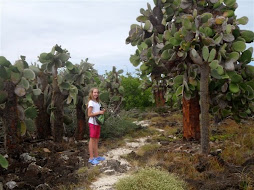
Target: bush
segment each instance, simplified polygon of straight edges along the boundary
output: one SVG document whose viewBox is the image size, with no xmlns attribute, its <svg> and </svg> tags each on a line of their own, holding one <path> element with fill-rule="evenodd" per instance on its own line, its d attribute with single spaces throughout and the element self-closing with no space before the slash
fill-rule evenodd
<svg viewBox="0 0 254 190">
<path fill-rule="evenodd" d="M 106 120 L 104 125 L 101 126 L 101 138 L 105 138 L 103 139 L 110 138 L 116 138 L 121 137 L 133 131 L 134 131 L 141 127 L 139 126 L 138 126 L 131 121 L 127 119 L 124 117 L 116 116 L 112 116 Z"/>
<path fill-rule="evenodd" d="M 151 88 L 146 89 L 148 90 L 143 90 L 139 88 L 141 81 L 139 78 L 131 77 L 133 76 L 128 75 L 128 77 L 123 76 L 122 79 L 122 83 L 121 83 L 124 88 L 124 100 L 123 104 L 125 109 L 128 110 L 134 108 L 142 108 L 149 107 L 153 105 L 153 103 L 149 100 L 152 95 L 151 90 Z"/>
<path fill-rule="evenodd" d="M 139 171 L 133 175 L 132 176 L 121 179 L 117 182 L 116 187 L 117 190 L 169 190 L 183 190 L 185 189 L 185 185 L 183 181 L 179 179 L 175 176 L 172 174 L 167 173 L 169 172 L 162 171 L 158 169 L 152 168 L 146 168 Z"/>
</svg>

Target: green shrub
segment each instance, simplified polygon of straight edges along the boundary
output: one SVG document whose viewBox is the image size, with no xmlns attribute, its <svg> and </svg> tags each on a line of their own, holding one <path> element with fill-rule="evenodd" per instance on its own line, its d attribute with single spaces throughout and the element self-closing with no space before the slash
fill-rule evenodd
<svg viewBox="0 0 254 190">
<path fill-rule="evenodd" d="M 185 185 L 183 181 L 179 179 L 175 176 L 173 174 L 169 174 L 168 172 L 153 168 L 146 168 L 139 171 L 133 175 L 119 180 L 116 185 L 116 189 L 119 190 L 183 190 L 185 189 Z"/>
<path fill-rule="evenodd" d="M 138 78 L 128 75 L 128 77 L 122 76 L 122 85 L 124 88 L 124 100 L 123 104 L 125 109 L 128 110 L 134 108 L 143 108 L 152 106 L 153 104 L 150 100 L 150 96 L 152 96 L 151 89 L 151 88 L 146 89 L 148 90 L 143 90 L 138 87 L 141 85 L 141 80 Z"/>
<path fill-rule="evenodd" d="M 131 121 L 125 118 L 126 117 L 124 117 L 114 116 L 110 117 L 106 120 L 104 125 L 102 125 L 101 130 L 101 138 L 105 138 L 103 139 L 110 138 L 116 138 L 121 137 L 133 131 L 134 131 L 141 127 L 139 126 L 138 126 Z"/>
</svg>

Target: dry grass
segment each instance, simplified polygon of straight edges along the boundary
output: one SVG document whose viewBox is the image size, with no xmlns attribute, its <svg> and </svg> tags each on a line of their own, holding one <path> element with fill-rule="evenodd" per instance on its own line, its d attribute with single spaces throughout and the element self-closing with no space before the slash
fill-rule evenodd
<svg viewBox="0 0 254 190">
<path fill-rule="evenodd" d="M 153 154 L 155 155 L 150 156 L 147 161 L 146 164 L 148 166 L 156 166 L 158 163 L 157 154 Z"/>
<path fill-rule="evenodd" d="M 166 135 L 172 135 L 177 134 L 175 133 L 179 130 L 178 129 L 177 127 L 170 127 L 166 126 L 166 127 L 162 129 L 166 132 L 163 133 Z"/>
<path fill-rule="evenodd" d="M 218 148 L 222 148 L 222 153 L 221 155 L 224 160 L 230 163 L 238 165 L 242 164 L 248 157 L 254 156 L 254 121 L 249 121 L 244 124 L 239 124 L 229 119 L 222 124 L 219 128 L 220 133 L 212 136 L 211 137 L 214 141 L 218 142 Z M 184 153 L 169 152 L 161 151 L 157 150 L 161 148 L 156 144 L 150 144 L 139 149 L 136 153 L 139 157 L 132 158 L 128 158 L 131 162 L 133 164 L 137 166 L 151 166 L 162 165 L 166 169 L 170 171 L 186 178 L 194 179 L 199 180 L 205 180 L 208 176 L 197 171 L 195 167 L 199 162 L 199 155 L 195 155 Z M 171 141 L 173 140 L 167 137 L 170 135 L 174 135 L 177 131 L 177 127 L 171 127 L 168 126 L 164 127 L 164 131 L 162 135 L 158 137 L 158 133 L 151 137 L 153 139 L 152 143 L 157 143 L 158 140 Z M 221 166 L 217 159 L 213 157 L 209 157 L 207 161 L 208 166 L 205 170 L 213 173 L 219 173 L 223 172 L 225 168 Z M 151 120 L 154 122 L 164 122 L 167 118 L 156 117 Z M 246 181 L 250 181 L 249 175 L 241 175 Z M 246 183 L 250 186 L 251 182 Z M 179 141 L 179 139 L 175 139 L 174 141 Z M 151 127 L 153 130 L 155 126 Z"/>
<path fill-rule="evenodd" d="M 102 153 L 104 153 L 112 149 L 117 148 L 121 146 L 124 146 L 126 143 L 124 139 L 126 138 L 119 138 L 117 139 L 108 139 L 103 141 L 99 147 L 99 151 L 100 155 Z"/>
<path fill-rule="evenodd" d="M 94 166 L 89 168 L 87 167 L 81 167 L 77 172 L 81 181 L 80 183 L 72 186 L 61 186 L 62 189 L 59 190 L 71 189 L 70 190 L 79 188 L 80 190 L 80 187 L 88 190 L 89 188 L 90 190 L 89 186 L 93 180 L 95 180 L 101 172 L 100 171 L 100 167 L 102 166 Z"/>
<path fill-rule="evenodd" d="M 162 157 L 163 157 L 164 163 L 170 172 L 177 173 L 177 174 L 186 178 L 200 178 L 201 176 L 201 174 L 195 169 L 195 165 L 196 165 L 198 161 L 197 156 L 192 156 L 184 153 L 180 153 L 168 152 L 168 153 L 160 155 L 157 156 Z"/>
<path fill-rule="evenodd" d="M 153 153 L 153 152 L 157 150 L 161 145 L 157 144 L 147 144 L 139 148 L 136 152 L 136 153 L 138 156 L 142 156 Z"/>
<path fill-rule="evenodd" d="M 152 135 L 153 135 L 158 132 L 157 131 L 157 130 L 154 129 L 149 127 L 150 128 L 144 128 L 143 130 L 139 130 L 129 134 L 124 137 L 127 138 L 125 137 L 130 138 L 128 137 L 132 138 L 136 138 L 145 137 Z"/>
<path fill-rule="evenodd" d="M 100 173 L 100 166 L 96 166 L 89 168 L 87 171 L 87 181 L 90 182 L 94 180 L 95 178 L 96 180 L 96 178 Z"/>
<path fill-rule="evenodd" d="M 246 159 L 252 156 L 254 156 L 254 130 L 253 125 L 254 127 L 254 123 L 253 121 L 249 121 L 245 123 L 242 123 L 238 124 L 231 120 L 227 120 L 220 126 L 220 130 L 225 130 L 224 134 L 227 135 L 232 135 L 232 137 L 224 141 L 223 149 L 222 154 L 222 158 L 231 163 L 239 165 L 243 163 Z"/>
</svg>

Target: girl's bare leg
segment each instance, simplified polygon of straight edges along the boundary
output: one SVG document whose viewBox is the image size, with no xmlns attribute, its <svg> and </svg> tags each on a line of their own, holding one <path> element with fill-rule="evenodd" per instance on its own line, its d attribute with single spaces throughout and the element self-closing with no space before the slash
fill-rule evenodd
<svg viewBox="0 0 254 190">
<path fill-rule="evenodd" d="M 94 153 L 93 155 L 94 151 L 93 148 L 94 150 L 95 138 L 90 138 L 89 143 L 89 151 L 90 159 L 93 159 L 94 155 Z"/>
<path fill-rule="evenodd" d="M 94 141 L 94 157 L 98 157 L 98 146 L 99 138 L 95 138 Z"/>
</svg>

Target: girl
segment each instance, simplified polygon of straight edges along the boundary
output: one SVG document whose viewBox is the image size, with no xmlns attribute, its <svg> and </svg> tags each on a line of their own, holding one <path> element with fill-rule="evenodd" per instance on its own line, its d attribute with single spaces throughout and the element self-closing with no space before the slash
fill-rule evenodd
<svg viewBox="0 0 254 190">
<path fill-rule="evenodd" d="M 98 154 L 98 145 L 100 134 L 100 124 L 99 126 L 95 119 L 95 116 L 102 114 L 104 114 L 105 110 L 100 110 L 99 95 L 99 90 L 96 88 L 92 88 L 90 91 L 88 101 L 89 99 L 88 106 L 88 112 L 89 122 L 88 120 L 90 132 L 89 151 L 90 157 L 88 162 L 94 165 L 100 164 L 98 163 L 106 159 L 103 157 L 99 157 Z"/>
</svg>

